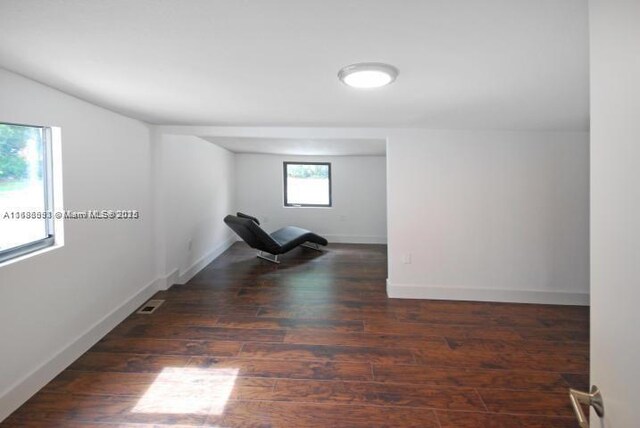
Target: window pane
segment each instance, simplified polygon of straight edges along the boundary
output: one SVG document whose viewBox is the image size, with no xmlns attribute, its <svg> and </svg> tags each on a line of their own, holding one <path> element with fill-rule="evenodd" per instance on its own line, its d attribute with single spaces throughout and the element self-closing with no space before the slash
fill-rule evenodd
<svg viewBox="0 0 640 428">
<path fill-rule="evenodd" d="M 324 164 L 318 165 L 314 164 L 287 164 L 287 204 L 300 205 L 330 205 L 330 189 L 329 164 Z"/>
<path fill-rule="evenodd" d="M 42 128 L 16 125 L 0 124 L 0 216 L 0 251 L 46 238 L 47 234 L 46 220 L 20 219 L 15 217 L 17 213 L 26 212 L 36 212 L 43 213 L 47 208 L 46 204 L 45 177 L 45 144 Z"/>
</svg>

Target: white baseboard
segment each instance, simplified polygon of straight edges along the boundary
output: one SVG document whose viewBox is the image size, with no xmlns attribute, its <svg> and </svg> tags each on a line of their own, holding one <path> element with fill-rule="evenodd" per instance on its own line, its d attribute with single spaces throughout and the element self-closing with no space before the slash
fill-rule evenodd
<svg viewBox="0 0 640 428">
<path fill-rule="evenodd" d="M 184 284 L 196 275 L 200 271 L 230 247 L 237 241 L 236 236 L 229 238 L 191 265 L 190 267 L 180 274 L 178 280 L 174 283 Z"/>
<path fill-rule="evenodd" d="M 449 300 L 478 301 L 547 304 L 570 305 L 588 306 L 590 301 L 589 294 L 557 291 L 520 290 L 463 288 L 409 284 L 395 284 L 387 281 L 387 295 L 391 298 L 420 299 Z"/>
<path fill-rule="evenodd" d="M 160 289 L 163 279 L 159 278 L 149 283 L 119 306 L 85 330 L 82 334 L 68 342 L 65 346 L 51 358 L 5 390 L 0 397 L 0 423 L 20 406 L 96 343 Z"/>
<path fill-rule="evenodd" d="M 331 243 L 343 243 L 366 244 L 387 244 L 387 236 L 373 236 L 351 235 L 330 235 L 320 234 L 324 237 Z"/>
<path fill-rule="evenodd" d="M 176 268 L 168 274 L 159 278 L 158 280 L 158 290 L 166 290 L 170 288 L 174 284 L 179 283 L 179 270 Z"/>
</svg>

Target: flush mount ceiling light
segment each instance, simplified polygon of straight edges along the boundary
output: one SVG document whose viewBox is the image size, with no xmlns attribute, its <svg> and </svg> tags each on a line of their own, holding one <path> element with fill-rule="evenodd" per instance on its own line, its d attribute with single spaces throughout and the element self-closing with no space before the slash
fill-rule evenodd
<svg viewBox="0 0 640 428">
<path fill-rule="evenodd" d="M 356 88 L 364 89 L 377 88 L 390 84 L 395 80 L 398 74 L 398 69 L 393 66 L 387 64 L 370 62 L 371 63 L 359 63 L 350 65 L 343 68 L 338 72 L 338 76 L 341 81 L 347 85 Z"/>
</svg>

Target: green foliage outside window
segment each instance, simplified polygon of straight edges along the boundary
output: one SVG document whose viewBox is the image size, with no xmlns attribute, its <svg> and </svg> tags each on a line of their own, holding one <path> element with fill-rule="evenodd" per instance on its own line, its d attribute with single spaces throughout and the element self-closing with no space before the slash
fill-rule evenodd
<svg viewBox="0 0 640 428">
<path fill-rule="evenodd" d="M 316 165 L 299 164 L 295 165 L 287 165 L 287 174 L 289 177 L 300 178 L 318 178 L 327 179 L 329 168 L 325 165 Z"/>
<path fill-rule="evenodd" d="M 38 139 L 35 128 L 4 124 L 0 124 L 0 181 L 15 180 L 26 178 L 28 174 L 28 165 L 26 160 L 22 153 L 29 139 Z"/>
</svg>

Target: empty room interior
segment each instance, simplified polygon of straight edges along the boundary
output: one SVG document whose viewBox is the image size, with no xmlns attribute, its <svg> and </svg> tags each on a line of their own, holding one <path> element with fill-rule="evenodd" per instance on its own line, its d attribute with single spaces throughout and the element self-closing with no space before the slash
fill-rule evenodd
<svg viewBox="0 0 640 428">
<path fill-rule="evenodd" d="M 640 2 L 627 0 L 342 0 L 304 1 L 0 0 L 0 427 L 241 427 L 632 428 L 640 426 L 635 389 L 640 385 L 640 310 L 640 36 Z"/>
</svg>

